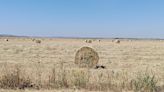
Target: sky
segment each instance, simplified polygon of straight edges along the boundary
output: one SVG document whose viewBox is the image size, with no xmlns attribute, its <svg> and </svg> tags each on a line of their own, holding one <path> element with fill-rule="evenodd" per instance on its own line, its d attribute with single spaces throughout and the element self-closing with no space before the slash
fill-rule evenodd
<svg viewBox="0 0 164 92">
<path fill-rule="evenodd" d="M 164 38 L 164 0 L 0 0 L 0 34 L 5 34 L 25 36 L 35 36 L 58 37 L 105 37 L 109 38 L 113 37 L 128 38 Z"/>
</svg>

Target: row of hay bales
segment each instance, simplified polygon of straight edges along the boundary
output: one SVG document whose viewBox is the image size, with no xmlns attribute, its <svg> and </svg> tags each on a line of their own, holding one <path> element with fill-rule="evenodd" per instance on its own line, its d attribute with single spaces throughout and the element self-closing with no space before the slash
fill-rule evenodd
<svg viewBox="0 0 164 92">
<path fill-rule="evenodd" d="M 101 40 L 97 40 L 93 39 L 95 40 L 88 39 L 90 40 L 85 40 L 86 43 L 91 43 L 95 41 L 101 42 Z M 115 39 L 111 41 L 115 43 L 119 43 L 122 42 L 118 39 Z"/>
<path fill-rule="evenodd" d="M 32 38 L 31 40 L 36 43 L 41 44 L 42 41 L 40 39 L 36 39 Z M 4 39 L 4 41 L 9 42 L 7 41 L 11 41 L 8 39 Z"/>
<path fill-rule="evenodd" d="M 32 38 L 32 41 L 36 43 L 41 44 L 42 41 L 41 40 Z"/>
<path fill-rule="evenodd" d="M 85 40 L 86 43 L 91 43 L 95 41 L 101 42 L 101 40 L 91 39 Z"/>
<path fill-rule="evenodd" d="M 101 40 L 91 39 L 85 40 L 86 43 L 91 43 L 95 41 L 101 42 Z M 39 45 L 42 41 L 39 39 L 31 38 L 32 41 L 36 43 L 39 43 Z M 114 40 L 112 40 L 112 42 L 119 43 L 120 43 L 120 40 L 118 39 Z M 9 39 L 4 39 L 4 41 L 9 41 Z"/>
</svg>

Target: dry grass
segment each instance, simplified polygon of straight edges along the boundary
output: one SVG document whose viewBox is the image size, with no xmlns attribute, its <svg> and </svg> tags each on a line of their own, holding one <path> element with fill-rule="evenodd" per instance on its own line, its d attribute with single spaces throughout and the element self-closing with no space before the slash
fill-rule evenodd
<svg viewBox="0 0 164 92">
<path fill-rule="evenodd" d="M 109 40 L 103 39 L 101 43 L 97 42 L 90 44 L 85 43 L 84 40 L 78 39 L 41 39 L 45 42 L 39 45 L 32 42 L 31 39 L 24 39 L 12 38 L 10 42 L 6 42 L 2 39 L 0 39 L 3 42 L 0 45 L 0 52 L 1 50 L 0 59 L 0 73 L 1 71 L 0 80 L 0 87 L 3 88 L 1 92 L 13 92 L 12 88 L 13 89 L 25 88 L 25 92 L 39 92 L 58 91 L 62 91 L 62 90 L 66 92 L 70 89 L 70 92 L 75 91 L 84 92 L 88 91 L 127 92 L 163 92 L 162 87 L 163 89 L 164 81 L 163 63 L 164 57 L 164 42 L 158 41 L 126 41 L 122 40 L 120 44 L 116 44 Z M 84 46 L 88 46 L 94 48 L 98 53 L 100 58 L 99 65 L 105 65 L 106 69 L 92 69 L 79 68 L 74 62 L 75 54 L 79 48 Z M 17 91 L 19 92 L 19 90 L 14 90 Z"/>
<path fill-rule="evenodd" d="M 31 81 L 28 77 L 24 77 L 23 74 L 22 76 L 20 72 L 22 72 L 19 67 L 16 67 L 11 70 L 13 71 L 9 71 L 8 72 L 7 67 L 4 72 L 0 74 L 4 74 L 1 76 L 0 83 L 0 88 L 7 89 L 17 89 L 17 88 L 21 89 L 33 87 L 33 85 Z"/>
<path fill-rule="evenodd" d="M 136 92 L 158 92 L 159 88 L 157 85 L 158 82 L 154 74 L 149 74 L 148 71 L 144 71 L 144 72 L 132 77 L 129 77 L 130 74 L 124 71 L 119 72 L 115 73 L 113 71 L 105 70 L 92 70 L 88 68 L 88 69 L 82 68 L 84 69 L 71 69 L 65 68 L 65 67 L 62 62 L 59 66 L 54 66 L 50 71 L 46 71 L 50 73 L 45 76 L 47 76 L 47 80 L 41 77 L 46 74 L 41 72 L 40 71 L 42 67 L 36 67 L 39 68 L 36 72 L 37 75 L 35 76 L 30 75 L 25 77 L 23 73 L 25 73 L 26 69 L 25 71 L 22 67 L 24 67 L 17 64 L 12 67 L 12 69 L 6 69 L 1 73 L 2 75 L 0 81 L 0 87 L 4 89 L 24 89 L 28 88 L 33 89 L 60 89 L 72 89 L 76 90 L 76 89 L 80 90 L 97 91 L 112 91 L 117 92 L 128 91 L 130 90 Z M 36 81 L 34 81 L 33 77 L 36 77 Z"/>
</svg>

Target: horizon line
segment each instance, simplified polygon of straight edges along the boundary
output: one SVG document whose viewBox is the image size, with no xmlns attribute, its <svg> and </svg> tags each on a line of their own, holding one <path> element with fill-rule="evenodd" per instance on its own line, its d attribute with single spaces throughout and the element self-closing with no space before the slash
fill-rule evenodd
<svg viewBox="0 0 164 92">
<path fill-rule="evenodd" d="M 4 34 L 0 34 L 0 37 L 22 37 L 35 38 L 63 38 L 76 39 L 127 39 L 140 40 L 164 40 L 164 38 L 150 38 L 144 37 L 146 38 L 139 37 L 141 38 L 137 37 L 84 37 L 80 36 L 82 37 L 68 36 L 34 36 L 22 35 L 18 35 Z"/>
</svg>

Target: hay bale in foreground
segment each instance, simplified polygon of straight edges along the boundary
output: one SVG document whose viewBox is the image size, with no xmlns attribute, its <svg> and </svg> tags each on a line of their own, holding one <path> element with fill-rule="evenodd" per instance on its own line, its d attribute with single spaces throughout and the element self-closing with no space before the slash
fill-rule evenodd
<svg viewBox="0 0 164 92">
<path fill-rule="evenodd" d="M 82 47 L 82 48 L 78 50 L 75 56 L 75 65 L 76 63 L 79 67 L 84 68 L 92 68 L 96 66 L 99 60 L 99 58 L 98 53 L 91 48 L 89 47 Z"/>
</svg>

